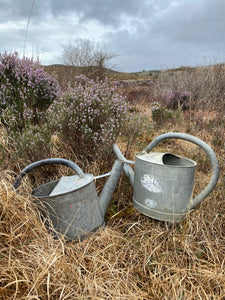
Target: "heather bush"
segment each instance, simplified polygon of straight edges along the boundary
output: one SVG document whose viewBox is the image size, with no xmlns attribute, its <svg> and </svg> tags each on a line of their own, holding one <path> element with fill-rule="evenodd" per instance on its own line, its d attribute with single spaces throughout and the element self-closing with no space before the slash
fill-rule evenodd
<svg viewBox="0 0 225 300">
<path fill-rule="evenodd" d="M 46 73 L 38 60 L 33 62 L 33 59 L 23 57 L 22 59 L 18 57 L 18 53 L 9 54 L 5 52 L 4 54 L 0 54 L 0 111 L 3 123 L 6 124 L 9 129 L 14 131 L 24 128 L 28 124 L 37 124 L 42 117 L 43 113 L 58 95 L 59 91 L 59 86 L 56 80 Z"/>
<path fill-rule="evenodd" d="M 168 108 L 176 110 L 179 107 L 181 107 L 183 111 L 189 109 L 190 105 L 190 93 L 187 91 L 172 90 L 168 90 L 167 92 L 162 95 L 164 103 L 166 104 Z"/>
<path fill-rule="evenodd" d="M 225 68 L 224 64 L 219 63 L 213 63 L 209 61 L 209 65 L 204 64 L 204 66 L 193 68 L 188 68 L 188 67 L 172 70 L 168 70 L 160 72 L 159 77 L 154 83 L 153 88 L 153 97 L 154 101 L 159 101 L 163 100 L 161 95 L 165 95 L 169 91 L 178 91 L 181 93 L 187 91 L 190 93 L 189 99 L 190 109 L 213 110 L 218 111 L 224 111 L 225 107 L 225 87 L 224 83 L 225 79 Z"/>
<path fill-rule="evenodd" d="M 77 155 L 87 156 L 89 157 L 95 154 L 97 149 L 99 153 L 102 150 L 105 154 L 111 151 L 111 147 L 119 135 L 127 114 L 128 107 L 121 93 L 117 92 L 116 86 L 110 87 L 109 82 L 106 80 L 105 82 L 101 81 L 96 82 L 80 77 L 73 88 L 69 87 L 59 98 L 54 100 L 54 101 L 48 110 L 48 116 L 52 129 L 60 135 L 62 140 L 69 144 L 74 150 Z"/>
</svg>

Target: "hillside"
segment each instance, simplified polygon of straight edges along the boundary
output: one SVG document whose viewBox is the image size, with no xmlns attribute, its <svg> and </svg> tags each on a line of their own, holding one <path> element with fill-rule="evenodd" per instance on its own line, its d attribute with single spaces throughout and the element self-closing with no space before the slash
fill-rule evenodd
<svg viewBox="0 0 225 300">
<path fill-rule="evenodd" d="M 51 75 L 55 75 L 61 84 L 66 84 L 69 80 L 72 84 L 74 80 L 74 77 L 79 75 L 82 74 L 90 74 L 90 77 L 96 77 L 99 75 L 99 71 L 97 67 L 89 67 L 87 68 L 83 67 L 69 66 L 57 64 L 53 65 L 44 66 L 45 71 L 49 73 Z M 108 69 L 104 68 L 102 73 L 105 74 L 102 76 L 106 76 L 111 80 L 142 80 L 151 79 L 157 77 L 157 76 L 160 71 L 155 70 L 151 71 L 132 72 L 132 73 L 121 72 L 110 69 Z"/>
</svg>

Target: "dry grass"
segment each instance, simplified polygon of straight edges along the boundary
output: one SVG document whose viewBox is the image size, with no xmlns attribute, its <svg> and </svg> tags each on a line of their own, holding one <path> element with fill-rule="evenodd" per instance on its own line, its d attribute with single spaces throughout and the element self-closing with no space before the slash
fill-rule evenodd
<svg viewBox="0 0 225 300">
<path fill-rule="evenodd" d="M 190 213 L 182 223 L 175 225 L 151 219 L 140 214 L 131 206 L 132 191 L 125 177 L 121 178 L 119 186 L 114 195 L 106 216 L 106 227 L 87 239 L 79 243 L 70 242 L 66 243 L 59 240 L 54 240 L 48 233 L 41 221 L 39 213 L 32 201 L 29 185 L 25 181 L 20 194 L 11 191 L 14 177 L 11 171 L 1 171 L 0 193 L 1 197 L 0 203 L 1 209 L 0 238 L 1 247 L 0 254 L 1 270 L 0 299 L 224 299 L 225 295 L 225 244 L 224 161 L 224 157 L 220 157 L 222 169 L 222 177 L 215 190 L 197 209 Z M 187 146 L 186 142 L 172 142 L 163 146 L 159 149 L 172 148 L 186 156 L 193 157 L 193 146 Z M 198 171 L 196 186 L 196 192 L 206 185 L 209 179 L 208 168 L 201 166 Z M 200 150 L 196 154 L 202 165 L 207 164 L 207 160 Z M 197 136 L 210 139 L 210 135 L 206 136 L 203 131 Z M 97 166 L 90 166 L 91 170 L 96 172 Z M 130 157 L 138 150 L 134 147 Z M 118 142 L 123 150 L 123 142 Z"/>
<path fill-rule="evenodd" d="M 152 128 L 149 133 L 144 131 L 136 137 L 135 143 L 130 144 L 126 155 L 128 159 L 133 159 L 135 153 L 143 149 L 155 137 L 164 132 L 173 131 L 187 132 L 200 138 L 212 146 L 220 160 L 221 176 L 216 188 L 197 208 L 189 213 L 183 222 L 175 224 L 154 220 L 139 213 L 132 207 L 132 189 L 124 174 L 121 178 L 106 214 L 106 227 L 79 243 L 56 240 L 49 234 L 41 221 L 40 214 L 30 195 L 31 189 L 30 181 L 24 179 L 19 194 L 12 190 L 15 175 L 26 162 L 20 160 L 15 162 L 10 142 L 1 130 L 1 143 L 4 147 L 4 159 L 1 163 L 0 188 L 0 299 L 98 299 L 183 299 L 225 299 L 225 205 L 224 196 L 225 176 L 224 119 L 220 120 L 211 113 L 195 113 L 193 119 L 187 112 L 182 120 L 176 123 L 167 121 L 163 127 Z M 192 158 L 199 162 L 194 196 L 206 186 L 210 178 L 210 163 L 204 152 L 186 141 L 172 140 L 157 147 L 159 151 L 168 151 Z M 53 137 L 54 147 L 50 156 L 64 157 L 76 162 L 74 153 L 61 144 L 58 137 Z M 104 163 L 96 163 L 80 165 L 87 172 L 97 175 L 104 172 Z M 44 169 L 29 177 L 38 184 L 45 180 Z M 128 137 L 122 136 L 117 142 L 124 154 L 128 144 Z M 149 107 L 147 102 L 143 100 L 141 110 L 148 116 Z M 62 167 L 57 175 L 67 171 Z M 102 187 L 103 181 L 99 180 L 98 189 Z M 150 119 L 145 120 L 150 123 Z"/>
</svg>

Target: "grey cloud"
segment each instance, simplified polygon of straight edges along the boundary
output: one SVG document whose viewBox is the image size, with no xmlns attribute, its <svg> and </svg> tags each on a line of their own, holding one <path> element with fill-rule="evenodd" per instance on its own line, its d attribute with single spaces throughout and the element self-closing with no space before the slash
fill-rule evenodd
<svg viewBox="0 0 225 300">
<path fill-rule="evenodd" d="M 28 20 L 28 18 L 31 12 L 31 9 L 33 1 L 31 0 L 30 1 L 26 0 L 0 0 L 0 8 L 1 6 L 0 15 L 0 23 L 2 23 L 6 21 L 11 21 Z M 35 0 L 34 3 L 31 17 L 36 20 L 45 18 L 47 10 L 48 12 L 49 10 L 49 6 L 48 8 L 49 2 L 46 0 Z"/>
<path fill-rule="evenodd" d="M 110 50 L 119 54 L 117 66 L 124 70 L 133 70 L 154 68 L 162 66 L 176 66 L 183 64 L 193 63 L 196 57 L 216 56 L 224 51 L 225 47 L 224 33 L 225 29 L 225 20 L 224 16 L 225 6 L 224 0 L 124 0 L 35 0 L 27 36 L 27 45 L 37 46 L 46 53 L 46 57 L 51 57 L 52 53 L 60 52 L 60 44 L 76 38 L 87 38 L 102 44 Z M 0 0 L 0 37 L 1 41 L 0 50 L 10 49 L 11 45 L 21 49 L 23 45 L 27 23 L 31 8 L 32 0 Z M 49 61 L 53 62 L 52 57 Z"/>
<path fill-rule="evenodd" d="M 161 3 L 162 6 L 154 7 L 154 13 L 151 13 L 151 18 L 148 18 L 148 11 L 145 12 L 145 17 L 136 29 L 135 34 L 130 35 L 129 31 L 123 30 L 110 35 L 109 39 L 115 48 L 120 45 L 124 45 L 121 48 L 122 57 L 118 59 L 118 65 L 127 64 L 124 62 L 130 60 L 130 66 L 138 66 L 142 69 L 160 67 L 176 67 L 180 65 L 193 65 L 200 62 L 206 56 L 213 56 L 220 55 L 225 47 L 225 41 L 223 37 L 225 30 L 225 20 L 223 16 L 225 9 L 225 2 L 218 0 L 218 7 L 213 0 L 190 0 L 188 1 L 174 1 Z M 153 8 L 149 7 L 149 10 Z"/>
<path fill-rule="evenodd" d="M 65 14 L 72 11 L 78 14 L 80 17 L 81 22 L 86 22 L 90 20 L 96 20 L 103 24 L 116 26 L 120 21 L 121 15 L 136 16 L 140 16 L 145 7 L 149 5 L 153 1 L 145 0 L 138 0 L 140 1 L 134 0 L 97 0 L 93 1 L 75 0 L 62 1 L 60 0 L 51 0 L 51 6 L 52 14 L 55 15 Z"/>
<path fill-rule="evenodd" d="M 0 3 L 1 10 L 0 11 L 0 18 L 1 16 L 0 22 L 2 22 L 6 20 L 10 20 L 14 18 L 17 20 L 18 18 L 22 18 L 28 14 L 29 9 L 26 4 L 23 0 L 20 0 L 15 3 L 12 2 L 14 1 L 8 0 L 10 1 L 5 0 L 1 0 Z"/>
<path fill-rule="evenodd" d="M 218 39 L 225 30 L 225 23 L 223 13 L 225 10 L 225 2 L 221 0 L 217 1 L 217 5 L 214 5 L 215 2 L 211 0 L 201 0 L 197 1 L 193 0 L 187 1 L 177 1 L 177 3 L 163 14 L 158 16 L 158 19 L 156 19 L 154 24 L 153 29 L 156 35 L 161 35 L 161 37 L 171 43 L 189 44 L 202 45 L 206 45 L 210 43 L 218 41 Z"/>
<path fill-rule="evenodd" d="M 83 23 L 93 20 L 97 20 L 103 25 L 109 25 L 116 26 L 120 24 L 121 16 L 125 15 L 130 16 L 141 16 L 142 12 L 145 11 L 145 7 L 147 7 L 153 2 L 150 0 L 121 0 L 72 0 L 35 0 L 32 15 L 32 20 L 34 21 L 43 20 L 50 16 L 55 17 L 77 15 Z M 28 19 L 31 9 L 32 1 L 24 0 L 0 0 L 0 8 L 1 6 L 0 15 L 0 23 L 7 19 L 8 21 L 12 20 L 17 21 L 23 19 Z"/>
</svg>

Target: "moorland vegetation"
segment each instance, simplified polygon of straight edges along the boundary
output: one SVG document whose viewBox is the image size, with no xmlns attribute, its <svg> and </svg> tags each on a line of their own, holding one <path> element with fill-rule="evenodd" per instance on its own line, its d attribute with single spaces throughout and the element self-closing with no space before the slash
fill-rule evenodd
<svg viewBox="0 0 225 300">
<path fill-rule="evenodd" d="M 165 70 L 143 74 L 123 74 L 107 71 L 107 79 L 88 78 L 81 73 L 74 75 L 68 75 L 68 67 L 42 67 L 40 63 L 27 58 L 20 59 L 16 53 L 5 53 L 0 55 L 0 110 L 1 114 L 0 159 L 0 245 L 0 299 L 169 299 L 225 299 L 225 234 L 225 204 L 224 199 L 225 175 L 225 67 L 222 63 L 202 67 Z M 17 174 L 26 166 L 32 162 L 46 158 L 59 157 L 74 161 L 87 173 L 97 175 L 110 171 L 115 157 L 112 151 L 112 144 L 117 143 L 126 157 L 133 160 L 136 153 L 143 149 L 158 135 L 169 131 L 184 132 L 197 136 L 211 146 L 219 159 L 221 170 L 220 178 L 215 190 L 194 210 L 189 213 L 183 222 L 175 224 L 154 220 L 137 212 L 132 206 L 132 188 L 127 178 L 122 174 L 105 216 L 106 227 L 79 243 L 56 240 L 50 235 L 41 220 L 40 214 L 30 194 L 34 187 L 65 175 L 71 175 L 71 171 L 63 166 L 51 166 L 39 168 L 24 178 L 17 193 L 12 187 Z M 194 192 L 195 197 L 209 182 L 211 174 L 211 164 L 205 153 L 194 145 L 180 140 L 168 140 L 157 146 L 158 151 L 170 152 L 196 160 L 198 164 Z M 102 189 L 105 179 L 101 179 L 96 182 L 98 192 Z M 57 72 L 53 75 L 52 68 Z"/>
</svg>

